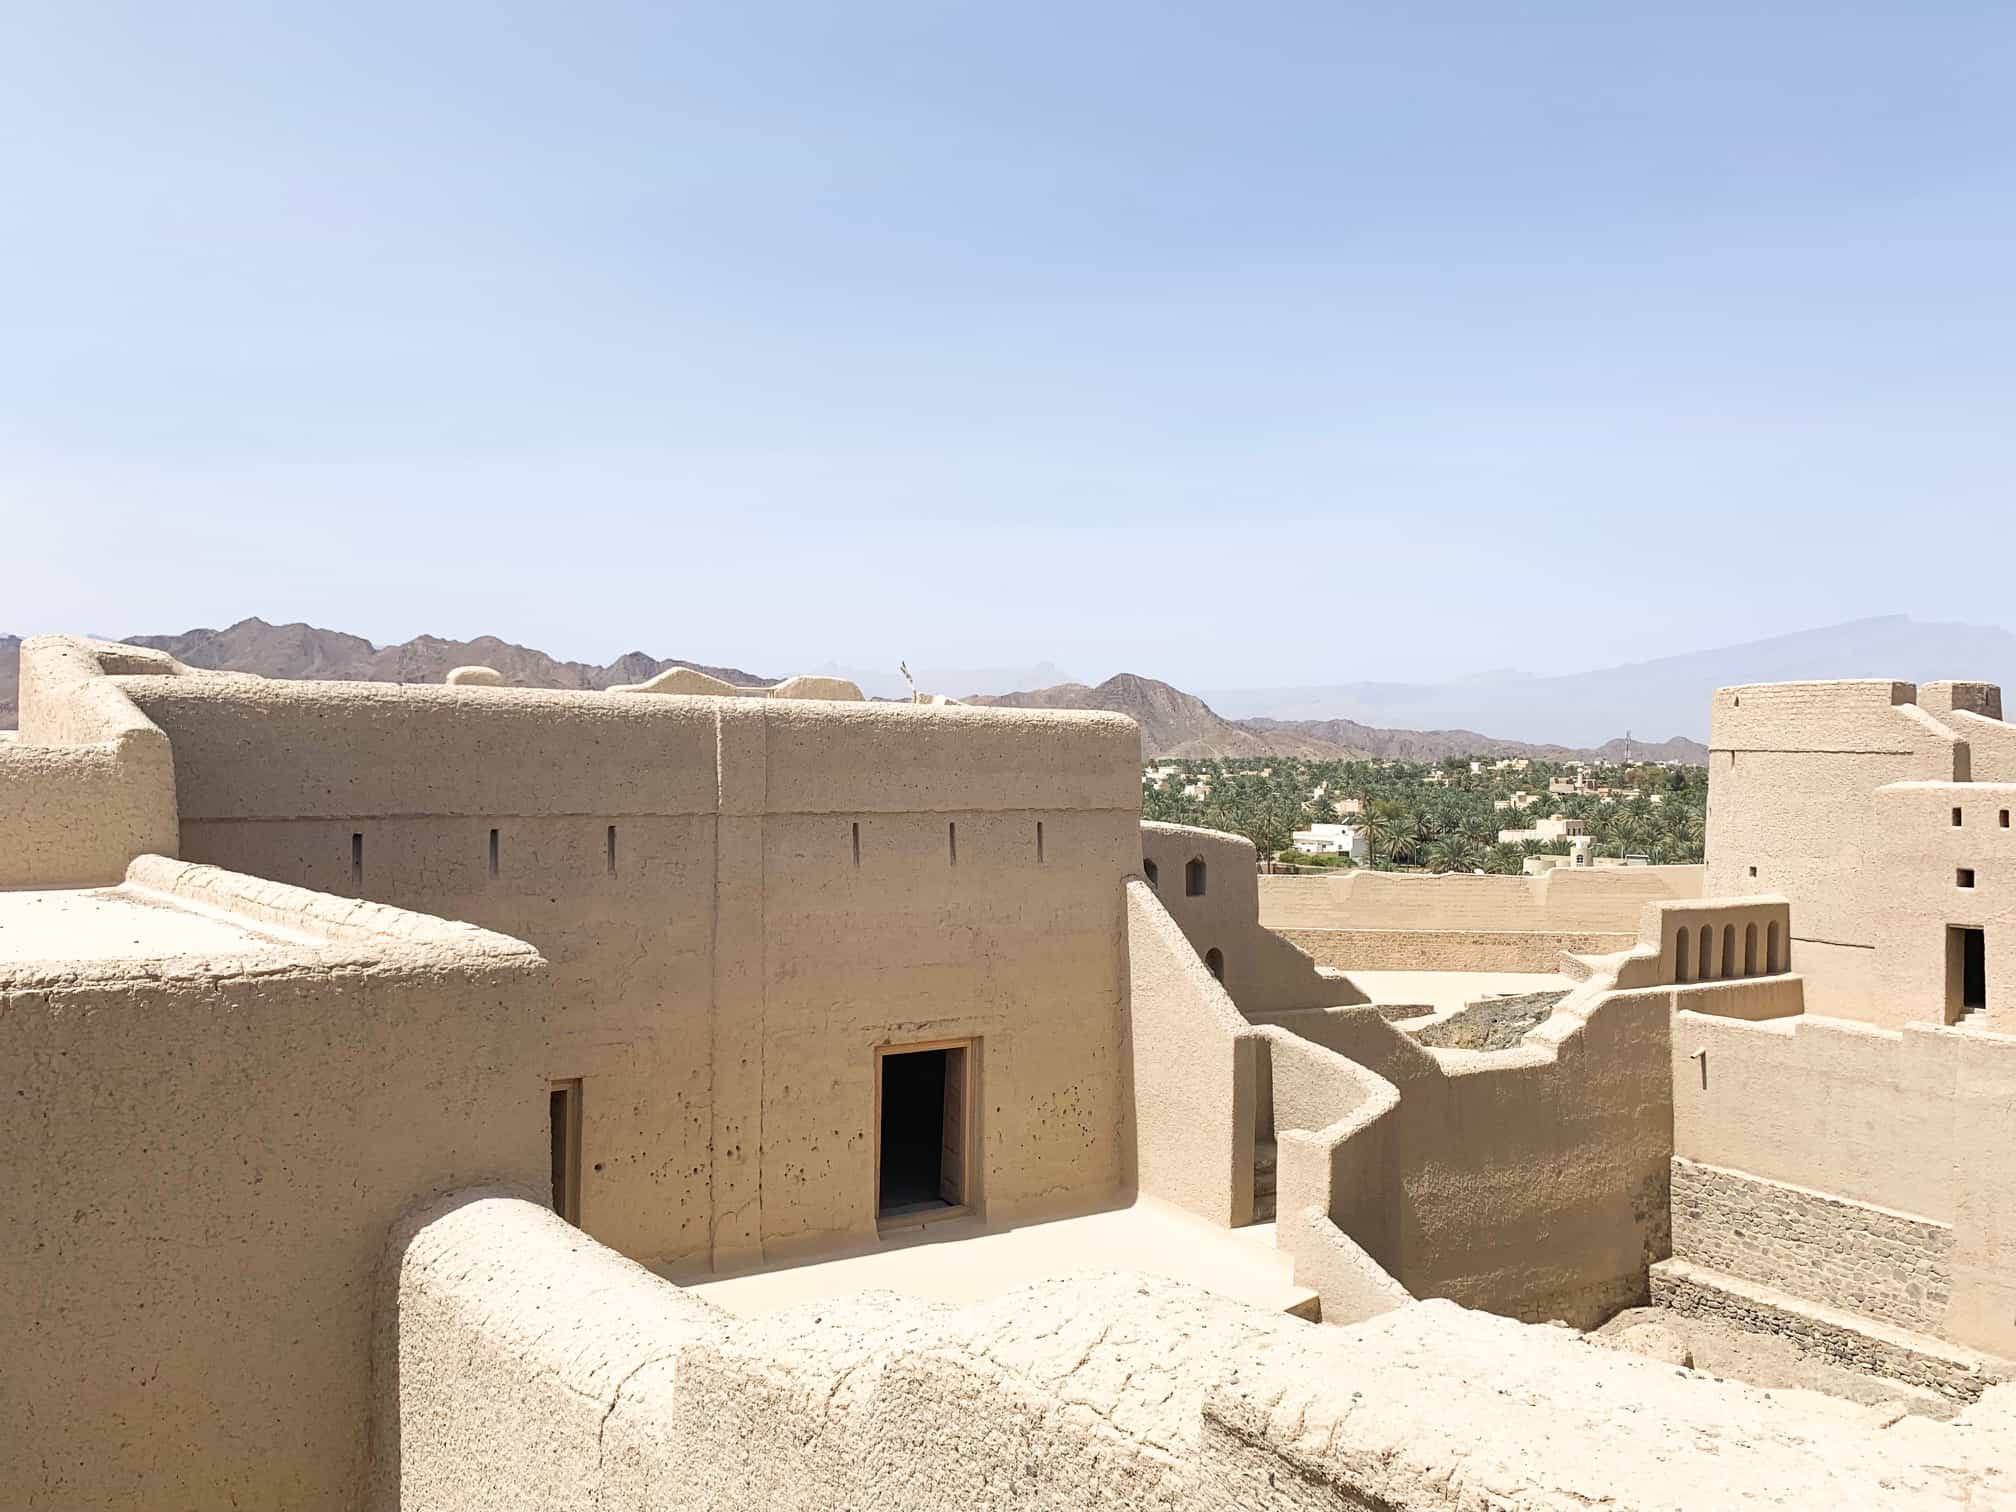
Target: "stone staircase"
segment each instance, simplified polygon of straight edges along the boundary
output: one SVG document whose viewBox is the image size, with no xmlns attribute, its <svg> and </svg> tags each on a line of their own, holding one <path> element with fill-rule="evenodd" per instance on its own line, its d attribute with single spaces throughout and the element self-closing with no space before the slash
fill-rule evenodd
<svg viewBox="0 0 2016 1512">
<path fill-rule="evenodd" d="M 1253 1223 L 1266 1223 L 1274 1221 L 1276 1216 L 1278 1145 L 1272 1140 L 1255 1144 Z"/>
</svg>

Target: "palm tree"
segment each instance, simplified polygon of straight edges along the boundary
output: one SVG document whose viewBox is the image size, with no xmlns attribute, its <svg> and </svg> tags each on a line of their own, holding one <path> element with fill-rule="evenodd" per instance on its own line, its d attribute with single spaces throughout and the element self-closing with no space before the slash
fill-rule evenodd
<svg viewBox="0 0 2016 1512">
<path fill-rule="evenodd" d="M 1467 872 L 1476 870 L 1482 865 L 1484 857 L 1480 846 L 1458 835 L 1435 840 L 1426 847 L 1425 858 L 1428 869 L 1439 872 Z"/>
</svg>

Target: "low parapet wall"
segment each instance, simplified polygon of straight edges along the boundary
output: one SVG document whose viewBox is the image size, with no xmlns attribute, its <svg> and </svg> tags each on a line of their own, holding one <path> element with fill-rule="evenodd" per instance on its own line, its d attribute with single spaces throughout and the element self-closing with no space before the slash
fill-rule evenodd
<svg viewBox="0 0 2016 1512">
<path fill-rule="evenodd" d="M 1536 877 L 1419 874 L 1354 870 L 1318 875 L 1271 875 L 1257 879 L 1261 924 L 1279 930 L 1314 929 L 1445 931 L 1484 933 L 1628 933 L 1635 937 L 1640 911 L 1648 901 L 1702 896 L 1704 868 L 1697 866 L 1558 868 Z"/>
<path fill-rule="evenodd" d="M 108 953 L 87 958 L 73 939 L 61 960 L 0 963 L 0 1139 L 8 1153 L 0 1165 L 0 1504 L 88 1512 L 104 1509 L 237 1506 L 350 1512 L 367 1454 L 372 1286 L 385 1231 L 416 1194 L 484 1179 L 545 1181 L 549 1158 L 543 1017 L 547 964 L 530 946 L 473 928 L 155 857 L 138 858 L 118 893 L 32 894 L 65 907 L 146 915 L 147 925 L 107 918 L 94 937 Z"/>
<path fill-rule="evenodd" d="M 1629 947 L 1637 936 L 1621 933 L 1505 932 L 1442 930 L 1337 929 L 1283 928 L 1280 936 L 1319 965 L 1343 971 L 1432 971 L 1549 973 L 1559 971 L 1561 954 L 1609 954 Z"/>
<path fill-rule="evenodd" d="M 1318 1328 L 1170 1282 L 1116 1274 L 1050 1282 L 954 1309 L 877 1294 L 815 1303 L 757 1320 L 731 1319 L 596 1245 L 532 1203 L 478 1191 L 416 1214 L 395 1232 L 381 1281 L 372 1512 L 487 1512 L 498 1507 L 635 1512 L 691 1506 L 736 1512 L 932 1507 L 1033 1512 L 1378 1506 L 1401 1512 L 1473 1512 L 1484 1506 L 1610 1506 L 1665 1512 L 1701 1506 L 1703 1491 L 1757 1505 L 1861 1505 L 1874 1485 L 1899 1512 L 1950 1506 L 1957 1485 L 1994 1500 L 2005 1484 L 2015 1417 L 1996 1401 L 1962 1421 L 1875 1435 L 1861 1415 L 1804 1393 L 1767 1393 L 1441 1303 L 1408 1304 L 1352 1329 Z"/>
<path fill-rule="evenodd" d="M 0 886 L 39 887 L 116 884 L 134 856 L 175 853 L 178 843 L 176 796 L 169 740 L 112 681 L 103 661 L 126 673 L 147 665 L 147 653 L 60 637 L 34 637 L 21 648 L 20 734 L 0 748 Z"/>
</svg>

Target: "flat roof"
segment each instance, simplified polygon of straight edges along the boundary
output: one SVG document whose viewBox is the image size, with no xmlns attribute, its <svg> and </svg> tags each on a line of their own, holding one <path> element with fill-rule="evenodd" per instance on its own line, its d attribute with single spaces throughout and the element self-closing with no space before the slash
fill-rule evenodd
<svg viewBox="0 0 2016 1512">
<path fill-rule="evenodd" d="M 55 961 L 70 963 L 226 955 L 235 958 L 294 955 L 303 944 L 321 943 L 314 937 L 252 922 L 226 912 L 189 906 L 176 899 L 122 887 L 52 890 L 0 890 L 0 965 Z"/>
<path fill-rule="evenodd" d="M 783 1262 L 743 1275 L 713 1278 L 662 1266 L 655 1269 L 694 1293 L 736 1314 L 755 1317 L 810 1301 L 883 1290 L 926 1300 L 956 1303 L 990 1298 L 1043 1279 L 1093 1272 L 1136 1271 L 1180 1281 L 1272 1311 L 1310 1315 L 1316 1294 L 1293 1281 L 1291 1257 L 1276 1248 L 1274 1223 L 1227 1230 L 1166 1203 L 1143 1197 L 1127 1206 L 1071 1217 L 991 1229 L 977 1218 L 956 1219 L 918 1229 L 886 1233 L 873 1251 L 806 1263 Z"/>
</svg>

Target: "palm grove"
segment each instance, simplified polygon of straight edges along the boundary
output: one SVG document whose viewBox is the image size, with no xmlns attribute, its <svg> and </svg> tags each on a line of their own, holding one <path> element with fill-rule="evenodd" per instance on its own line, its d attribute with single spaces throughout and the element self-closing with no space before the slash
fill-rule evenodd
<svg viewBox="0 0 2016 1512">
<path fill-rule="evenodd" d="M 1567 852 L 1566 840 L 1498 843 L 1499 831 L 1529 828 L 1537 818 L 1559 815 L 1585 822 L 1597 857 L 1642 857 L 1652 864 L 1699 863 L 1703 858 L 1707 780 L 1705 768 L 1651 764 L 1592 766 L 1579 769 L 1585 792 L 1550 794 L 1549 782 L 1578 775 L 1572 766 L 1533 760 L 1520 769 L 1455 757 L 1436 763 L 1266 758 L 1172 760 L 1149 766 L 1143 783 L 1143 818 L 1244 834 L 1264 856 L 1324 864 L 1291 851 L 1292 832 L 1318 822 L 1343 822 L 1363 829 L 1375 868 L 1518 874 L 1527 855 Z M 1350 798 L 1359 800 L 1362 812 L 1339 811 Z"/>
</svg>

